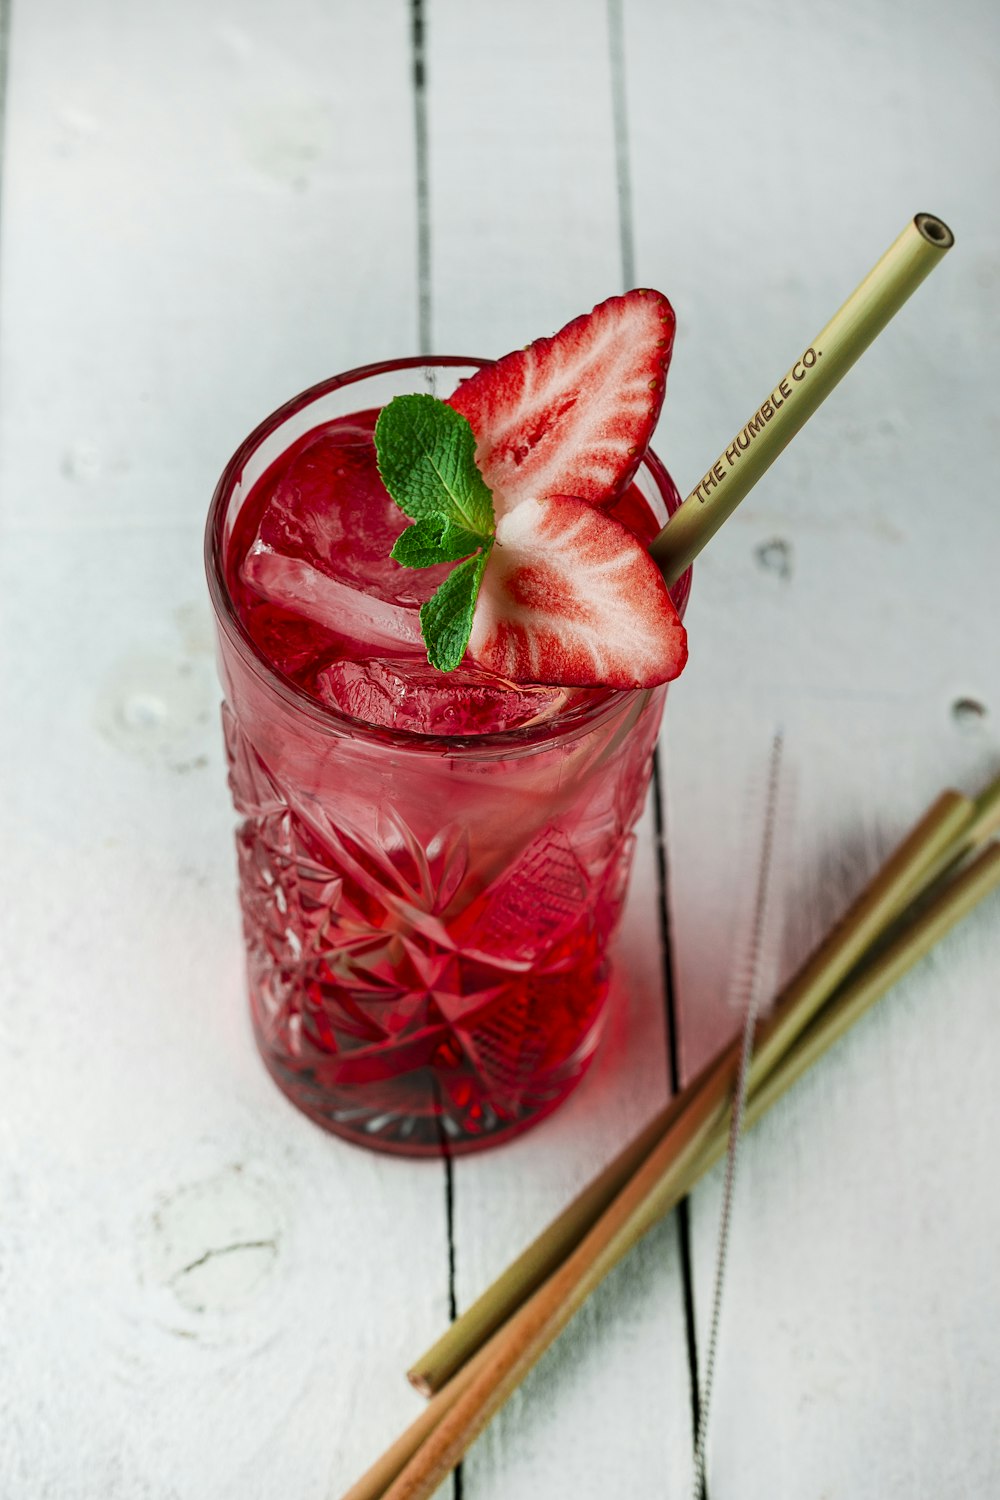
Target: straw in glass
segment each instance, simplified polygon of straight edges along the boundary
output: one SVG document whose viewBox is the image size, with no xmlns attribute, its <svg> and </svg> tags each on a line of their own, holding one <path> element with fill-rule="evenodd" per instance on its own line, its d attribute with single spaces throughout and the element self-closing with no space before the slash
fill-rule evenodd
<svg viewBox="0 0 1000 1500">
<path fill-rule="evenodd" d="M 915 216 L 838 311 L 778 383 L 684 501 L 649 547 L 669 586 L 673 584 L 845 374 L 954 243 L 952 231 L 937 217 L 923 212 Z"/>
</svg>

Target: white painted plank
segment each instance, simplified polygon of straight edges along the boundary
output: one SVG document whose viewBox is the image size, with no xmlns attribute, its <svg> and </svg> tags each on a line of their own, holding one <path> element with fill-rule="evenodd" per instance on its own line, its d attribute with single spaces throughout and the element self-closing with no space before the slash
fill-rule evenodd
<svg viewBox="0 0 1000 1500">
<path fill-rule="evenodd" d="M 556 328 L 621 288 L 619 225 L 606 13 L 601 0 L 554 0 L 543 6 L 519 0 L 500 8 L 435 0 L 429 19 L 429 119 L 434 343 L 444 351 L 495 356 Z"/>
<path fill-rule="evenodd" d="M 14 1500 L 62 1496 L 336 1494 L 416 1406 L 397 1373 L 445 1316 L 439 1170 L 376 1160 L 326 1141 L 276 1097 L 248 1050 L 197 540 L 205 499 L 226 452 L 265 409 L 330 369 L 416 346 L 416 267 L 405 6 L 264 8 L 35 5 L 15 8 L 0 316 L 0 451 L 7 536 L 1 557 L 5 699 L 19 708 L 1 740 L 3 847 L 26 851 L 6 875 L 5 1103 L 14 1138 L 5 1154 L 3 1427 L 0 1478 Z M 995 369 L 995 207 L 985 179 L 992 10 L 963 1 L 939 24 L 926 4 L 899 17 L 858 5 L 801 17 L 772 6 L 670 9 L 630 0 L 625 13 L 639 277 L 669 291 L 682 318 L 663 447 L 681 482 L 692 481 L 914 206 L 952 218 L 960 246 L 698 568 L 691 678 L 672 689 L 668 770 L 680 974 L 689 1061 L 732 1019 L 717 997 L 753 865 L 743 807 L 780 719 L 792 768 L 808 761 L 803 820 L 780 865 L 784 890 L 809 892 L 781 950 L 785 958 L 835 910 L 838 893 L 943 779 L 989 760 L 992 719 L 950 711 L 965 696 L 996 710 L 995 517 L 972 484 L 996 427 L 979 398 Z M 881 1039 L 878 1074 L 861 1035 L 849 1076 L 748 1152 L 747 1189 L 767 1171 L 764 1207 L 739 1219 L 725 1335 L 768 1362 L 722 1361 L 712 1465 L 723 1492 L 949 1493 L 948 1457 L 961 1449 L 966 1493 L 989 1492 L 997 1329 L 967 1292 L 988 1278 L 997 1222 L 982 1193 L 992 1118 L 982 1110 L 989 951 L 971 940 L 946 984 L 965 1000 L 958 1023 L 922 1003 Z M 498 353 L 591 305 L 620 279 L 604 13 L 598 4 L 474 7 L 435 0 L 429 13 L 435 330 L 438 347 Z M 684 1482 L 688 1415 L 674 1230 L 668 1228 L 606 1289 L 466 1466 L 466 1494 L 608 1493 L 610 1477 L 639 1495 Z M 458 1289 L 463 1302 L 662 1098 L 666 1082 L 650 899 L 648 825 L 626 943 L 638 1013 L 580 1095 L 533 1137 L 458 1168 Z M 716 1203 L 711 1188 L 695 1200 L 700 1308 L 708 1292 Z M 978 545 L 942 550 L 928 523 L 944 497 Z M 133 694 L 152 692 L 167 705 L 166 725 L 140 733 L 121 717 Z M 962 1239 L 925 1211 L 923 1170 Z M 879 1281 L 902 1223 L 910 1233 L 888 1289 Z M 753 1306 L 763 1266 L 786 1303 Z M 952 1081 L 935 1126 L 922 1103 Z M 817 893 L 816 854 L 826 848 L 833 870 Z M 940 77 L 949 110 L 922 106 Z M 832 579 L 857 580 L 846 613 Z M 184 1273 L 206 1250 L 247 1245 Z M 779 1409 L 781 1440 L 759 1453 Z"/>
<path fill-rule="evenodd" d="M 6 1500 L 125 1500 L 126 1496 L 256 1497 L 336 1495 L 421 1406 L 400 1371 L 447 1314 L 447 1255 L 442 1167 L 396 1162 L 351 1149 L 316 1130 L 276 1092 L 253 1053 L 243 991 L 231 834 L 199 538 L 211 487 L 233 444 L 278 401 L 334 369 L 416 346 L 415 200 L 407 7 L 245 6 L 70 4 L 41 0 L 14 13 L 3 212 L 0 459 L 4 514 L 0 564 L 0 834 L 4 977 L 0 1051 L 3 1153 L 0 1232 L 0 1491 Z"/>
<path fill-rule="evenodd" d="M 408 14 L 403 0 L 362 7 L 293 0 L 279 12 L 262 0 L 236 6 L 129 4 L 39 0 L 13 18 L 4 201 L 4 401 L 0 432 L 8 466 L 46 487 L 44 507 L 9 487 L 3 501 L 12 524 L 49 526 L 197 524 L 224 460 L 257 421 L 296 391 L 352 365 L 416 350 L 414 155 Z"/>
<path fill-rule="evenodd" d="M 428 71 L 434 346 L 492 356 L 546 333 L 620 288 L 622 276 L 606 7 L 599 3 L 516 3 L 498 7 L 437 0 L 430 10 Z M 675 1225 L 670 1224 L 604 1287 L 470 1454 L 464 1466 L 464 1492 L 468 1497 L 652 1494 L 683 1482 L 690 1460 L 690 1411 L 682 1285 Z M 494 1153 L 455 1163 L 456 1288 L 459 1307 L 466 1305 L 609 1157 L 662 1105 L 669 1091 L 653 836 L 649 814 L 644 822 L 625 925 L 616 950 L 621 974 L 608 1044 L 574 1097 L 537 1130 Z"/>
<path fill-rule="evenodd" d="M 625 0 L 625 33 L 638 277 L 662 288 L 675 301 L 679 330 L 658 442 L 686 493 L 916 209 L 928 208 L 952 223 L 958 245 L 789 448 L 700 560 L 692 603 L 690 680 L 728 690 L 741 684 L 917 694 L 985 691 L 995 660 L 995 571 L 1000 548 L 1000 513 L 983 488 L 997 431 L 990 395 L 1000 376 L 997 299 L 1000 199 L 985 187 L 996 175 L 996 102 L 992 64 L 1000 27 L 994 6 L 966 0 L 949 7 L 852 3 L 818 9 L 727 3 L 665 7 Z M 793 581 L 779 576 L 783 558 L 791 564 Z M 675 711 L 689 688 L 676 688 Z"/>
<path fill-rule="evenodd" d="M 812 1493 L 921 1497 L 992 1494 L 1000 1477 L 1000 1446 L 994 1418 L 1000 1379 L 1000 1324 L 994 1292 L 999 1213 L 993 1191 L 995 1141 L 1000 1119 L 992 1073 L 998 1038 L 993 975 L 1000 908 L 995 897 L 868 1017 L 745 1142 L 736 1199 L 710 1448 L 710 1484 L 716 1492 L 764 1496 Z M 851 718 L 855 757 L 841 753 L 841 704 L 815 700 L 784 705 L 785 757 L 790 793 L 780 803 L 776 861 L 765 943 L 771 966 L 790 973 L 945 782 L 975 787 L 1000 761 L 1000 743 L 980 725 L 974 732 L 893 704 L 857 704 Z M 721 1187 L 718 1172 L 693 1201 L 695 1284 L 700 1347 L 705 1348 Z M 697 910 L 698 891 L 680 880 L 675 909 L 686 973 L 705 971 L 708 922 Z M 678 797 L 673 816 L 677 866 L 702 838 L 702 825 Z M 728 883 L 725 852 L 714 854 L 716 885 Z"/>
<path fill-rule="evenodd" d="M 691 485 L 914 209 L 939 211 L 957 232 L 957 248 L 802 434 L 695 567 L 689 676 L 675 686 L 668 724 L 668 829 L 684 1074 L 690 1074 L 736 1024 L 731 985 L 760 860 L 752 833 L 772 735 L 785 729 L 785 773 L 766 971 L 791 967 L 942 784 L 977 785 L 1000 763 L 996 514 L 974 476 L 987 470 L 996 427 L 987 392 L 996 385 L 997 200 L 997 104 L 991 71 L 998 17 L 985 4 L 815 7 L 654 5 L 624 0 L 638 275 L 676 300 L 679 333 L 660 446 L 682 485 Z M 998 1222 L 981 1184 L 992 1179 L 996 1105 L 983 1058 L 996 1052 L 997 1026 L 990 978 L 996 914 L 986 914 L 876 1016 L 748 1144 L 737 1200 L 710 1447 L 709 1489 L 743 1496 L 989 1494 L 998 1486 L 996 1321 L 988 1293 Z M 702 1353 L 711 1295 L 719 1198 L 719 1177 L 694 1197 L 695 1286 Z M 644 102 L 658 88 L 663 106 L 655 120 Z"/>
</svg>

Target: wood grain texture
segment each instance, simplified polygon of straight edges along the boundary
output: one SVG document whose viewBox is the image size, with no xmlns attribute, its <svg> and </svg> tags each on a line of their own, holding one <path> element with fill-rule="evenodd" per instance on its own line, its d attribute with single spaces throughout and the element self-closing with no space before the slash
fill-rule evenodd
<svg viewBox="0 0 1000 1500">
<path fill-rule="evenodd" d="M 633 278 L 668 292 L 680 323 L 658 450 L 686 489 L 916 208 L 942 214 L 958 246 L 712 544 L 695 571 L 689 673 L 670 690 L 664 755 L 674 963 L 685 1077 L 738 1022 L 733 986 L 759 862 L 761 790 L 775 729 L 786 736 L 764 983 L 789 970 L 941 784 L 973 787 L 1000 764 L 996 578 L 1000 524 L 990 493 L 998 356 L 997 11 L 983 0 L 833 3 L 424 0 L 427 143 L 425 262 L 420 265 L 410 6 L 402 0 L 217 3 L 26 0 L 12 8 L 0 253 L 0 844 L 3 971 L 0 1026 L 0 1492 L 5 1500 L 253 1500 L 282 1493 L 333 1500 L 420 1406 L 400 1374 L 448 1317 L 449 1253 L 442 1167 L 380 1159 L 325 1138 L 283 1102 L 255 1060 L 245 1017 L 230 838 L 199 538 L 210 489 L 234 444 L 276 403 L 332 371 L 419 346 L 491 355 L 552 330 Z M 712 1497 L 983 1497 L 1000 1488 L 996 1293 L 995 912 L 976 920 L 857 1031 L 747 1142 L 737 1197 L 709 1450 Z M 684 1492 L 692 1452 L 683 1281 L 677 1226 L 670 1222 L 613 1276 L 446 1487 L 464 1500 Z M 532 1136 L 453 1167 L 453 1292 L 463 1304 L 666 1097 L 668 1072 L 653 823 L 646 815 L 619 952 L 621 980 L 608 1047 L 576 1096 Z M 706 1337 L 718 1207 L 718 1175 L 692 1201 L 697 1333 Z"/>
<path fill-rule="evenodd" d="M 402 0 L 362 7 L 295 0 L 279 14 L 260 0 L 241 7 L 102 3 L 82 9 L 65 0 L 42 0 L 15 13 L 11 48 L 3 258 L 5 305 L 2 440 L 8 466 L 47 484 L 44 508 L 8 485 L 3 504 L 12 524 L 65 528 L 203 523 L 205 500 L 228 454 L 262 415 L 324 375 L 416 348 L 414 163 L 408 11 Z"/>
<path fill-rule="evenodd" d="M 807 1493 L 915 1495 L 992 1494 L 1000 1468 L 994 1409 L 1000 1377 L 994 1258 L 999 1219 L 991 1183 L 998 1114 L 991 1080 L 997 1025 L 989 981 L 1000 919 L 994 899 L 878 1007 L 747 1139 L 737 1189 L 710 1446 L 710 1481 L 715 1491 L 760 1495 Z M 771 969 L 791 971 L 889 851 L 933 791 L 950 778 L 974 787 L 997 762 L 997 747 L 911 711 L 902 722 L 898 705 L 858 704 L 850 717 L 856 759 L 843 754 L 841 704 L 816 701 L 784 705 L 785 755 L 795 788 L 782 805 L 767 940 Z M 674 838 L 703 848 L 703 869 L 676 900 L 685 1006 L 711 981 L 711 924 L 698 909 L 706 885 L 720 888 L 723 855 L 705 853 L 695 808 L 673 812 Z M 721 1185 L 719 1173 L 693 1197 L 695 1288 L 700 1342 L 707 1333 Z"/>
<path fill-rule="evenodd" d="M 335 1494 L 421 1405 L 400 1374 L 448 1313 L 443 1169 L 377 1159 L 328 1139 L 285 1104 L 255 1059 L 247 1021 L 209 614 L 200 558 L 203 519 L 216 477 L 236 441 L 276 404 L 323 374 L 416 345 L 415 199 L 407 7 L 241 6 L 40 3 L 16 7 L 11 44 L 0 319 L 3 700 L 0 722 L 1 841 L 0 908 L 4 915 L 3 1095 L 0 1489 L 6 1500 L 254 1496 Z"/>
<path fill-rule="evenodd" d="M 438 0 L 429 8 L 427 65 L 433 346 L 495 356 L 549 331 L 622 287 L 623 269 L 607 9 L 603 3 L 517 3 L 499 7 Z M 463 1467 L 464 1496 L 604 1495 L 618 1489 L 637 1495 L 684 1483 L 690 1452 L 690 1410 L 683 1297 L 675 1224 L 669 1224 L 603 1288 L 469 1455 Z M 455 1291 L 461 1309 L 664 1102 L 669 1093 L 656 854 L 650 810 L 640 831 L 630 902 L 616 952 L 619 979 L 613 997 L 611 1032 L 588 1079 L 551 1121 L 499 1153 L 461 1159 L 454 1165 Z"/>
<path fill-rule="evenodd" d="M 733 986 L 759 859 L 760 784 L 775 729 L 785 731 L 785 762 L 764 988 L 793 966 L 943 784 L 974 789 L 1000 765 L 997 589 L 998 517 L 973 475 L 988 471 L 996 438 L 997 194 L 997 102 L 991 74 L 998 27 L 993 9 L 967 0 L 944 13 L 932 6 L 653 6 L 625 0 L 624 20 L 638 277 L 666 287 L 679 308 L 678 340 L 659 443 L 683 488 L 689 484 L 917 208 L 940 212 L 957 234 L 957 247 L 800 435 L 695 566 L 689 676 L 676 685 L 667 725 L 668 817 L 683 1072 L 687 1077 L 739 1023 Z M 999 1039 L 988 979 L 999 919 L 985 910 L 851 1038 L 747 1143 L 737 1195 L 709 1447 L 709 1493 L 748 1496 L 985 1496 L 1000 1484 L 994 1203 L 981 1185 L 993 1178 L 997 1106 L 988 1073 Z M 720 1174 L 693 1198 L 694 1265 L 699 1346 L 707 1340 L 721 1184 Z M 658 88 L 663 106 L 655 118 L 643 102 Z"/>
<path fill-rule="evenodd" d="M 800 13 L 769 5 L 655 7 L 625 0 L 625 35 L 638 278 L 667 288 L 678 309 L 678 331 L 664 415 L 656 437 L 685 493 L 918 207 L 938 211 L 956 232 L 959 244 L 789 448 L 700 559 L 691 609 L 692 671 L 675 693 L 675 709 L 691 687 L 785 686 L 794 691 L 915 696 L 988 693 L 995 683 L 994 574 L 1000 547 L 1000 515 L 973 477 L 989 463 L 997 429 L 988 394 L 997 381 L 998 198 L 987 186 L 997 178 L 991 66 L 998 28 L 991 8 L 964 0 L 945 15 L 927 4 L 908 6 L 904 21 L 884 5 L 812 6 Z"/>
</svg>

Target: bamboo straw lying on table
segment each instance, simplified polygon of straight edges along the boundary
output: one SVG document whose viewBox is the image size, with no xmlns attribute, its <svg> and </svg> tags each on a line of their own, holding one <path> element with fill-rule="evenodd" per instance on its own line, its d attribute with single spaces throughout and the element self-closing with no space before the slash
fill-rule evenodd
<svg viewBox="0 0 1000 1500">
<path fill-rule="evenodd" d="M 426 1500 L 595 1287 L 647 1230 L 674 1205 L 725 1150 L 734 1066 L 727 1048 L 686 1092 L 665 1113 L 666 1122 L 657 1141 L 637 1164 L 633 1159 L 654 1134 L 652 1126 L 597 1181 L 605 1191 L 614 1189 L 614 1168 L 629 1163 L 621 1189 L 552 1272 L 435 1397 L 424 1412 L 343 1500 Z M 957 876 L 939 881 L 939 873 L 989 836 L 1000 820 L 1000 780 L 974 802 L 955 793 L 944 793 L 785 992 L 771 1019 L 761 1029 L 765 1061 L 751 1077 L 746 1123 L 752 1124 L 862 1013 L 985 895 L 1000 885 L 1000 847 L 991 848 Z M 897 930 L 871 961 L 854 967 L 850 977 L 824 1007 L 820 974 L 844 973 L 845 954 L 855 950 L 862 932 L 873 934 L 864 951 L 893 923 Z M 908 924 L 899 926 L 900 916 L 918 905 L 934 880 L 938 882 L 924 908 Z M 542 1242 L 571 1220 L 580 1200 L 542 1238 Z"/>
<path fill-rule="evenodd" d="M 698 1129 L 688 1130 L 677 1148 L 667 1139 L 651 1156 L 569 1258 L 493 1337 L 482 1353 L 489 1356 L 383 1495 L 380 1500 L 427 1500 L 593 1290 L 636 1242 L 687 1191 L 684 1184 L 700 1161 L 708 1162 L 725 1151 L 726 1117 L 722 1118 L 709 1142 L 702 1142 Z M 1000 885 L 1000 848 L 992 848 L 964 875 L 940 896 L 933 922 L 940 931 L 946 930 L 986 893 Z M 843 1029 L 893 981 L 884 975 L 849 992 L 850 1008 L 835 1032 Z M 783 1062 L 769 1080 L 772 1099 L 777 1097 L 812 1060 L 793 1056 L 787 1065 Z M 896 953 L 889 972 L 902 973 L 920 954 Z M 829 1044 L 830 1037 L 818 1032 L 813 1044 L 817 1052 Z M 764 1102 L 758 1109 L 750 1099 L 749 1119 L 763 1112 Z M 900 940 L 904 948 L 910 937 Z"/>
<path fill-rule="evenodd" d="M 804 997 L 813 1008 L 821 1005 L 877 936 L 905 909 L 911 896 L 928 887 L 941 872 L 1000 828 L 1000 777 L 975 802 L 955 792 L 945 792 L 851 906 L 839 924 L 778 996 L 770 1019 L 759 1026 L 750 1080 L 751 1092 L 790 1037 L 789 1026 L 808 1024 L 804 1012 L 797 1011 Z M 737 1037 L 681 1092 L 652 1121 L 413 1365 L 407 1376 L 421 1393 L 430 1394 L 440 1389 L 481 1344 L 562 1261 L 695 1096 L 718 1073 L 732 1083 L 738 1064 L 741 1039 Z"/>
</svg>

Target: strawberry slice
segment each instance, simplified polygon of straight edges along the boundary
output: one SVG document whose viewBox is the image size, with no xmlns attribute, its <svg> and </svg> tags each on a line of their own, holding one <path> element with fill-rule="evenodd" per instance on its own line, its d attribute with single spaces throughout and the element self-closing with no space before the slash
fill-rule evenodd
<svg viewBox="0 0 1000 1500">
<path fill-rule="evenodd" d="M 648 687 L 672 679 L 682 670 L 687 656 L 686 636 L 661 575 L 642 543 L 622 524 L 578 498 L 526 499 L 501 517 L 475 609 L 468 655 L 479 665 L 513 682 L 568 686 Z"/>
<path fill-rule="evenodd" d="M 476 462 L 493 494 L 497 516 L 524 500 L 567 494 L 604 508 L 623 493 L 637 469 L 660 413 L 675 324 L 673 309 L 661 292 L 634 290 L 599 304 L 591 313 L 574 319 L 553 337 L 539 339 L 524 349 L 508 354 L 461 383 L 448 402 L 467 418 L 477 439 Z"/>
</svg>

